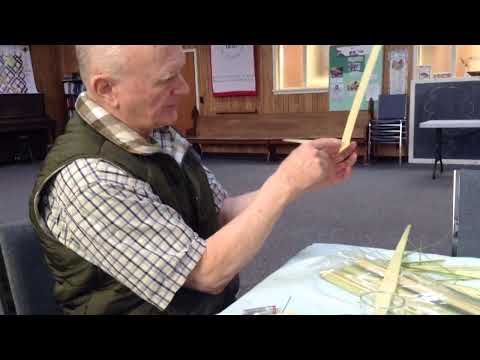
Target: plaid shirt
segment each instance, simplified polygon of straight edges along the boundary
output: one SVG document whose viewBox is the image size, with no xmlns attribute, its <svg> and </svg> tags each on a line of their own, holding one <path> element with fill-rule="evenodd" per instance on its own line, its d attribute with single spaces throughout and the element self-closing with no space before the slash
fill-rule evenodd
<svg viewBox="0 0 480 360">
<path fill-rule="evenodd" d="M 42 216 L 48 228 L 58 241 L 126 286 L 143 299 L 163 310 L 167 307 L 175 294 L 181 287 L 202 256 L 207 243 L 187 225 L 177 211 L 162 203 L 149 184 L 128 174 L 120 168 L 100 159 L 78 159 L 65 167 L 52 179 L 42 194 Z M 82 93 L 76 103 L 76 109 L 82 119 L 105 137 L 127 151 L 138 154 L 167 153 L 180 163 L 190 144 L 170 126 L 155 131 L 150 142 L 107 112 Z M 228 194 L 208 168 L 204 167 L 214 196 L 215 205 L 218 212 Z"/>
</svg>

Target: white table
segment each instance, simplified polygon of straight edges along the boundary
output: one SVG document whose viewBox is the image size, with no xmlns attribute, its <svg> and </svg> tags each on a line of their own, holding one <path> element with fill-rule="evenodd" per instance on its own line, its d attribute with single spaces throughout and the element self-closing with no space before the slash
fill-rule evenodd
<svg viewBox="0 0 480 360">
<path fill-rule="evenodd" d="M 448 119 L 444 120 L 431 120 L 419 123 L 419 128 L 436 129 L 436 135 L 435 158 L 432 178 L 435 179 L 436 177 L 436 172 L 437 162 L 441 163 L 440 164 L 440 172 L 443 172 L 442 151 L 442 129 L 447 128 L 480 128 L 480 120 L 473 119 L 471 120 L 450 120 Z"/>
<path fill-rule="evenodd" d="M 289 298 L 291 298 L 285 311 L 300 315 L 354 315 L 363 313 L 358 297 L 345 291 L 322 279 L 319 275 L 325 265 L 329 255 L 336 255 L 340 252 L 364 250 L 373 255 L 392 255 L 394 250 L 388 250 L 337 244 L 313 244 L 301 251 L 278 270 L 269 276 L 218 315 L 241 315 L 245 309 L 274 305 L 281 309 L 286 305 Z M 452 257 L 430 254 L 423 254 L 423 259 L 445 259 L 451 265 L 480 266 L 480 258 Z M 480 288 L 480 280 L 470 281 L 468 285 Z M 409 259 L 418 258 L 414 253 Z"/>
<path fill-rule="evenodd" d="M 480 128 L 480 120 L 431 120 L 420 123 L 420 128 Z"/>
</svg>

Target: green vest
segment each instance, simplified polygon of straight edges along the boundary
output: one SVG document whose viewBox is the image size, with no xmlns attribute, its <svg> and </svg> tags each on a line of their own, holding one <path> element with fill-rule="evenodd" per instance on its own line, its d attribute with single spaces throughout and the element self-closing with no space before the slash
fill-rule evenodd
<svg viewBox="0 0 480 360">
<path fill-rule="evenodd" d="M 47 156 L 37 178 L 30 200 L 30 219 L 39 238 L 50 270 L 55 280 L 54 293 L 57 302 L 66 314 L 211 314 L 218 313 L 233 302 L 239 285 L 238 275 L 234 278 L 220 295 L 207 294 L 183 287 L 177 292 L 168 307 L 163 311 L 143 300 L 122 284 L 60 243 L 47 228 L 41 216 L 39 206 L 40 194 L 50 180 L 63 168 L 79 158 L 100 158 L 117 166 L 133 176 L 147 182 L 164 203 L 176 210 L 187 224 L 205 240 L 217 231 L 219 226 L 212 193 L 208 181 L 197 154 L 190 147 L 180 165 L 171 156 L 161 153 L 149 155 L 138 155 L 130 153 L 105 138 L 87 124 L 76 113 L 67 125 L 65 134 L 57 138 L 54 146 Z"/>
</svg>

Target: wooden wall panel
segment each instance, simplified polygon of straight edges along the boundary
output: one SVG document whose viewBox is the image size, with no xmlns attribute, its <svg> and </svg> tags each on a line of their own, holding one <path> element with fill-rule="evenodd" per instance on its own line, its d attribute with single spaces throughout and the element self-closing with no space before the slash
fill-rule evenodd
<svg viewBox="0 0 480 360">
<path fill-rule="evenodd" d="M 46 112 L 56 123 L 56 136 L 63 132 L 65 124 L 65 106 L 63 85 L 61 82 L 63 77 L 60 50 L 58 45 L 31 45 L 32 66 L 37 89 L 39 92 L 44 94 Z"/>
<path fill-rule="evenodd" d="M 200 113 L 201 115 L 205 115 L 227 113 L 253 113 L 257 112 L 257 97 L 214 97 L 212 89 L 211 74 L 210 49 L 210 45 L 184 45 L 184 48 L 195 48 L 197 52 L 199 87 L 199 93 L 201 98 Z M 257 68 L 259 67 L 257 63 Z"/>
<path fill-rule="evenodd" d="M 197 52 L 199 87 L 199 92 L 201 99 L 201 105 L 200 114 L 204 116 L 222 113 L 257 113 L 261 114 L 290 113 L 300 112 L 305 113 L 319 113 L 328 111 L 328 93 L 293 94 L 285 95 L 274 95 L 272 91 L 273 85 L 272 45 L 260 45 L 255 48 L 257 84 L 257 97 L 214 97 L 212 93 L 211 76 L 210 45 L 184 45 L 185 48 L 195 48 Z M 393 49 L 407 49 L 409 53 L 408 63 L 409 74 L 408 85 L 412 77 L 413 45 L 386 45 L 384 49 L 383 93 L 387 93 L 389 87 L 388 52 Z M 78 71 L 78 66 L 75 59 L 73 45 L 61 45 L 62 74 Z"/>
<path fill-rule="evenodd" d="M 62 58 L 62 74 L 65 75 L 74 73 L 79 72 L 78 64 L 76 58 L 75 50 L 74 45 L 59 45 Z"/>
<path fill-rule="evenodd" d="M 249 113 L 256 112 L 260 114 L 295 113 L 319 113 L 328 112 L 328 93 L 293 94 L 289 95 L 274 95 L 272 91 L 273 87 L 273 80 L 272 45 L 261 45 L 255 47 L 257 86 L 257 97 L 213 97 L 212 91 L 211 78 L 210 45 L 184 45 L 185 48 L 195 48 L 197 52 L 199 87 L 199 93 L 201 98 L 200 111 L 201 115 L 206 116 L 221 113 Z M 37 86 L 46 92 L 47 100 L 47 111 L 63 129 L 63 114 L 64 110 L 63 99 L 63 89 L 57 85 L 64 74 L 78 71 L 73 45 L 60 45 L 32 48 L 32 61 L 35 57 L 34 68 L 42 69 L 38 75 Z M 410 89 L 410 82 L 412 78 L 413 45 L 386 45 L 384 49 L 383 83 L 382 92 L 388 94 L 389 86 L 388 52 L 394 49 L 408 49 L 408 80 L 407 93 Z M 391 146 L 379 146 L 377 153 L 380 156 L 395 156 L 395 148 Z M 59 48 L 55 52 L 55 47 Z M 54 74 L 51 78 L 50 73 Z"/>
<path fill-rule="evenodd" d="M 256 65 L 257 87 L 257 97 L 238 97 L 226 99 L 227 98 L 213 97 L 211 89 L 211 78 L 210 45 L 186 45 L 185 48 L 196 48 L 198 55 L 199 79 L 200 83 L 200 96 L 203 97 L 204 102 L 201 106 L 201 116 L 214 115 L 220 113 L 238 113 L 255 111 L 260 114 L 279 113 L 289 113 L 302 112 L 311 113 L 324 112 L 328 111 L 328 93 L 295 94 L 281 95 L 273 95 L 273 80 L 272 45 L 264 45 L 256 46 Z"/>
<path fill-rule="evenodd" d="M 260 113 L 321 112 L 328 111 L 328 93 L 295 94 L 287 95 L 274 95 L 272 91 L 273 85 L 272 45 L 264 45 L 256 46 L 257 97 L 213 97 L 211 79 L 210 45 L 185 45 L 184 48 L 197 48 L 200 95 L 204 102 L 201 106 L 201 115 L 213 115 L 219 113 L 248 113 L 255 112 Z M 389 51 L 393 49 L 407 49 L 409 53 L 408 64 L 409 72 L 408 85 L 412 78 L 413 45 L 386 45 L 384 49 L 383 93 L 388 93 L 389 85 L 388 56 Z M 60 45 L 62 60 L 62 73 L 66 74 L 78 71 L 73 45 Z M 409 85 L 406 90 L 409 91 Z"/>
</svg>

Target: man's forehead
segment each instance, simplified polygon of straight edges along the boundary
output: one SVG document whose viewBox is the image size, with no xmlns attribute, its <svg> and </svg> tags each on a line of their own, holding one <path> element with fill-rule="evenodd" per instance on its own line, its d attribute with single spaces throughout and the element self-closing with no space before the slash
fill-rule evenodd
<svg viewBox="0 0 480 360">
<path fill-rule="evenodd" d="M 183 53 L 182 47 L 177 45 L 153 45 L 152 48 L 154 56 L 156 60 L 160 60 L 167 61 L 172 59 L 176 59 L 183 58 L 184 54 Z"/>
<path fill-rule="evenodd" d="M 175 45 L 129 45 L 124 48 L 125 59 L 128 67 L 135 72 L 144 70 L 148 71 L 154 67 L 159 74 L 175 72 L 185 64 L 185 55 L 181 46 Z"/>
<path fill-rule="evenodd" d="M 143 55 L 148 57 L 153 55 L 158 58 L 161 58 L 170 56 L 181 55 L 183 52 L 182 46 L 178 45 L 124 45 L 120 48 L 130 56 L 137 57 Z"/>
<path fill-rule="evenodd" d="M 135 49 L 129 54 L 132 59 L 134 59 L 140 55 L 141 52 L 144 61 L 150 62 L 152 59 L 156 66 L 169 68 L 172 67 L 183 66 L 185 60 L 185 56 L 182 47 L 178 45 L 143 45 L 145 46 L 140 46 Z"/>
</svg>

